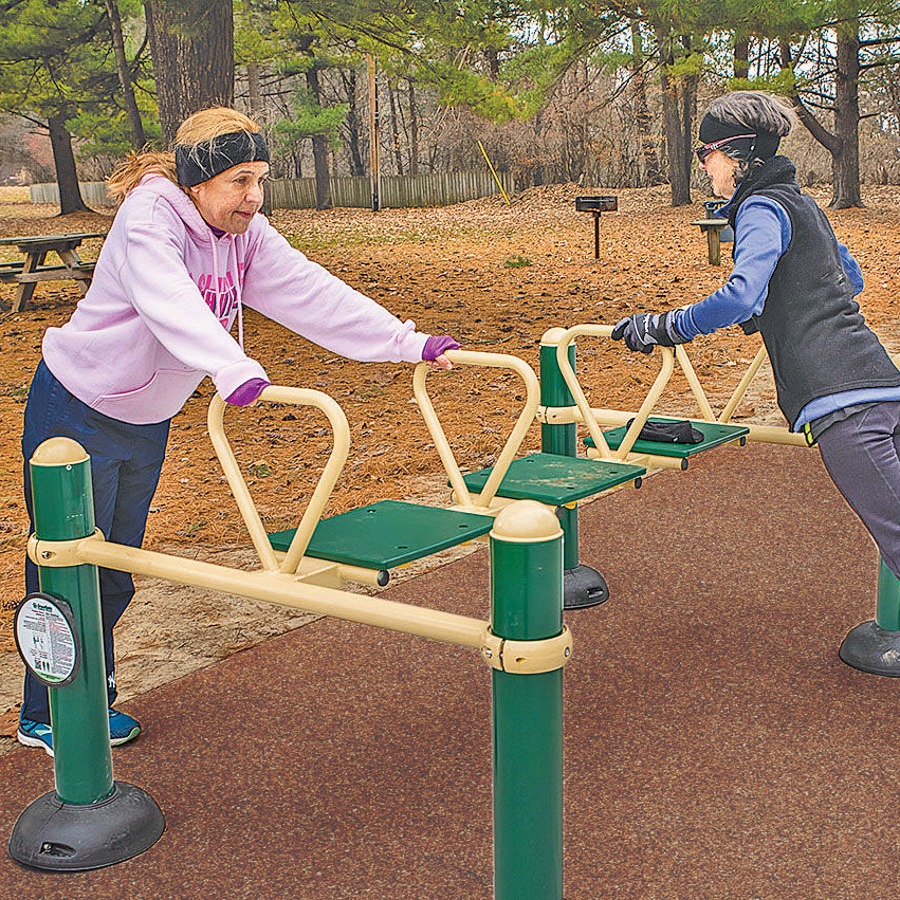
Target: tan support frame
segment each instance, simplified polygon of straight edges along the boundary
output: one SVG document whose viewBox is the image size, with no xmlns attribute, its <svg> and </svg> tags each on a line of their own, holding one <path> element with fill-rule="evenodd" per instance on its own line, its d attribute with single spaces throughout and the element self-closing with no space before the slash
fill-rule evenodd
<svg viewBox="0 0 900 900">
<path fill-rule="evenodd" d="M 504 640 L 493 634 L 488 621 L 303 582 L 302 577 L 288 572 L 264 571 L 248 572 L 223 566 L 108 542 L 98 530 L 89 537 L 67 541 L 39 540 L 32 535 L 28 543 L 28 557 L 38 565 L 45 567 L 69 567 L 87 564 L 166 580 L 289 608 L 333 617 L 474 649 L 490 667 L 520 674 L 531 674 L 555 670 L 564 666 L 571 656 L 572 637 L 567 628 L 556 637 L 529 641 Z"/>
<path fill-rule="evenodd" d="M 700 413 L 698 420 L 727 424 L 766 358 L 765 345 L 760 348 L 722 412 L 716 416 L 694 369 L 684 345 L 660 348 L 662 358 L 660 371 L 636 414 L 626 411 L 591 407 L 568 360 L 568 347 L 578 335 L 610 337 L 614 326 L 603 324 L 583 324 L 568 329 L 560 337 L 557 347 L 557 359 L 560 370 L 576 402 L 577 421 L 584 423 L 596 444 L 598 458 L 625 460 L 646 420 L 655 408 L 674 371 L 675 361 L 682 368 Z M 786 427 L 758 425 L 742 422 L 749 429 L 748 440 L 797 446 L 807 446 L 803 435 L 791 433 Z M 613 453 L 604 440 L 601 446 L 597 436 L 603 437 L 599 425 L 621 426 L 631 418 L 635 419 L 617 451 Z M 676 468 L 681 462 L 663 457 L 632 454 L 629 461 L 646 462 L 655 466 Z"/>
<path fill-rule="evenodd" d="M 307 548 L 324 509 L 349 455 L 350 441 L 350 429 L 345 414 L 336 401 L 328 395 L 316 390 L 271 385 L 260 394 L 263 401 L 313 407 L 320 410 L 326 415 L 332 428 L 334 439 L 332 450 L 290 546 L 280 562 L 269 541 L 268 536 L 224 431 L 225 402 L 218 393 L 211 402 L 208 413 L 208 426 L 211 440 L 263 568 L 271 572 L 296 573 L 300 567 Z"/>
<path fill-rule="evenodd" d="M 526 394 L 524 405 L 481 493 L 473 498 L 465 484 L 461 471 L 436 413 L 425 384 L 429 368 L 424 362 L 416 367 L 413 384 L 415 397 L 460 507 L 468 511 L 484 513 L 488 511 L 499 487 L 527 432 L 536 415 L 540 400 L 540 385 L 536 374 L 526 362 L 512 355 L 460 350 L 446 352 L 447 357 L 457 366 L 476 366 L 509 369 L 518 374 L 525 384 Z"/>
</svg>

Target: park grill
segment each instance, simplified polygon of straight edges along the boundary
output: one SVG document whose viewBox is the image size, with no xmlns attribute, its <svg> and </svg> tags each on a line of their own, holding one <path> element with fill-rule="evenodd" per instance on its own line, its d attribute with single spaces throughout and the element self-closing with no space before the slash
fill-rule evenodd
<svg viewBox="0 0 900 900">
<path fill-rule="evenodd" d="M 601 212 L 617 211 L 618 207 L 617 196 L 595 195 L 593 196 L 579 196 L 575 198 L 575 205 L 576 211 L 593 213 L 594 222 L 594 257 L 599 259 L 599 224 Z"/>
</svg>

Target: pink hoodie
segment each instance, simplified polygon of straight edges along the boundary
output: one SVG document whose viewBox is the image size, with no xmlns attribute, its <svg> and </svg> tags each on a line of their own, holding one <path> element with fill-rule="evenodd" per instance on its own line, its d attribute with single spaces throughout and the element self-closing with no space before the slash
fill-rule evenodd
<svg viewBox="0 0 900 900">
<path fill-rule="evenodd" d="M 43 358 L 53 374 L 75 396 L 104 415 L 133 424 L 159 423 L 178 412 L 206 374 L 210 375 L 219 393 L 226 397 L 251 378 L 268 378 L 263 368 L 244 353 L 240 310 L 243 303 L 313 342 L 343 356 L 363 361 L 420 362 L 427 335 L 416 332 L 413 321 L 404 322 L 291 247 L 262 214 L 255 217 L 245 235 L 225 234 L 217 239 L 186 194 L 166 177 L 147 175 L 125 200 L 115 218 L 98 259 L 90 288 L 65 326 L 48 329 L 43 342 Z M 228 332 L 236 318 L 240 321 L 237 341 Z"/>
</svg>

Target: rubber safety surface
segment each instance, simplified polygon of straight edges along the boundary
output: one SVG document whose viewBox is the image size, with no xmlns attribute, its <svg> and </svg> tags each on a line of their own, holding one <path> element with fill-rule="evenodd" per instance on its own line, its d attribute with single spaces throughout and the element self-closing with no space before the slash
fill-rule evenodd
<svg viewBox="0 0 900 900">
<path fill-rule="evenodd" d="M 687 472 L 655 475 L 638 491 L 617 491 L 581 509 L 582 562 L 598 568 L 610 582 L 610 602 L 565 616 L 576 643 L 565 677 L 565 897 L 569 900 L 608 898 L 827 898 L 892 896 L 896 893 L 898 846 L 896 815 L 900 770 L 896 763 L 900 680 L 864 675 L 840 663 L 836 650 L 849 628 L 874 615 L 878 555 L 866 533 L 827 478 L 816 450 L 754 445 L 704 456 Z M 150 851 L 117 867 L 75 875 L 43 875 L 0 860 L 0 897 L 54 900 L 241 898 L 344 898 L 476 900 L 492 892 L 490 674 L 475 652 L 328 619 L 322 619 L 126 703 L 147 730 L 134 744 L 114 750 L 115 776 L 151 792 L 167 816 L 167 830 Z M 483 550 L 383 593 L 388 598 L 483 617 L 488 609 L 487 553 Z M 0 832 L 6 837 L 23 806 L 53 786 L 52 761 L 39 751 L 22 749 L 0 759 Z"/>
</svg>

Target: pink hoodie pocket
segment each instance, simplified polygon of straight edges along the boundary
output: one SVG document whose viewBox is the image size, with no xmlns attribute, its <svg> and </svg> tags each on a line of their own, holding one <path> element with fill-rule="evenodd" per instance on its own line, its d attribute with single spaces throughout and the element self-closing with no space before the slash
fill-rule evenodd
<svg viewBox="0 0 900 900">
<path fill-rule="evenodd" d="M 90 406 L 99 412 L 116 419 L 133 424 L 148 424 L 157 423 L 171 418 L 178 413 L 202 380 L 203 374 L 193 370 L 160 369 L 155 372 L 146 384 L 138 388 L 98 396 Z"/>
</svg>

